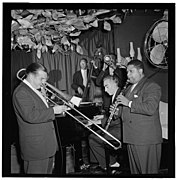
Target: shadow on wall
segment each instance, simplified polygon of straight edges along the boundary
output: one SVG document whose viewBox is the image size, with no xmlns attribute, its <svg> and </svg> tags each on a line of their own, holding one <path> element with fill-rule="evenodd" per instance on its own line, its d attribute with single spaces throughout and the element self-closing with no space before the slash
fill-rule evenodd
<svg viewBox="0 0 177 180">
<path fill-rule="evenodd" d="M 55 84 L 59 82 L 59 80 L 60 82 L 62 78 L 62 74 L 60 70 L 53 70 L 49 72 L 49 78 L 48 82 L 53 85 L 55 86 Z"/>
</svg>

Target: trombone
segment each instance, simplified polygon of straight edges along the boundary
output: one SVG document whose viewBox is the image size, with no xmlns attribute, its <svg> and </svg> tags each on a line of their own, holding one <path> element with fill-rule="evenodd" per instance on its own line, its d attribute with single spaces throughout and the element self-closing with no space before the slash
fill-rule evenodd
<svg viewBox="0 0 177 180">
<path fill-rule="evenodd" d="M 89 127 L 90 125 L 85 124 L 80 120 L 76 117 L 71 114 L 70 112 L 66 111 L 64 112 L 70 116 L 82 125 L 93 133 L 109 145 L 116 150 L 120 148 L 121 148 L 122 145 L 120 141 L 111 134 L 97 124 L 82 113 L 72 106 L 71 102 L 68 102 L 70 98 L 68 98 L 69 96 L 62 92 L 58 89 L 56 88 L 52 85 L 47 82 L 46 81 L 44 85 L 43 83 L 42 89 L 43 87 L 45 91 L 50 93 L 54 96 L 60 100 L 71 109 L 72 109 L 77 112 L 80 116 L 84 118 L 96 126 L 102 131 L 113 139 L 118 143 L 118 145 L 117 147 L 115 146 L 99 134 Z M 23 71 L 27 70 L 25 69 L 20 69 L 17 73 L 16 75 L 19 80 L 23 81 L 23 80 L 25 76 L 24 74 L 22 78 L 20 78 L 19 74 Z M 52 103 L 54 105 L 58 105 L 57 103 L 50 98 L 48 97 L 45 98 Z M 66 99 L 68 100 L 65 100 Z"/>
</svg>

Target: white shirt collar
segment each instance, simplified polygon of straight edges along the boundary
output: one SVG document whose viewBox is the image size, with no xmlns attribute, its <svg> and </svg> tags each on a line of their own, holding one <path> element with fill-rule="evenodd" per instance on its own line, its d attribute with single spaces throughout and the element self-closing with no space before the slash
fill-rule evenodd
<svg viewBox="0 0 177 180">
<path fill-rule="evenodd" d="M 83 73 L 87 71 L 87 69 L 81 69 L 82 74 Z"/>
<path fill-rule="evenodd" d="M 138 83 L 138 82 L 134 84 L 133 84 L 131 88 L 131 91 L 133 91 L 133 90 L 136 86 Z"/>
</svg>

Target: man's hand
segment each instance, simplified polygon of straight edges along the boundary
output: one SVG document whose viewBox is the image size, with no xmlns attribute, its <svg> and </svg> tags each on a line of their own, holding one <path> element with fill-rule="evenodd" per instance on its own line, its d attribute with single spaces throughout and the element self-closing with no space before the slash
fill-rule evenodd
<svg viewBox="0 0 177 180">
<path fill-rule="evenodd" d="M 115 110 L 115 112 L 114 113 L 115 116 L 118 116 L 119 110 L 119 108 L 116 108 L 116 109 L 115 108 L 115 105 L 115 104 L 111 105 L 110 104 L 109 112 L 112 113 L 113 112 L 114 108 Z"/>
<path fill-rule="evenodd" d="M 120 105 L 121 104 L 125 106 L 129 106 L 129 102 L 130 102 L 126 97 L 122 95 L 118 95 L 117 99 Z"/>
<path fill-rule="evenodd" d="M 93 120 L 95 121 L 100 120 L 104 118 L 104 115 L 97 115 L 95 116 L 94 116 Z"/>
<path fill-rule="evenodd" d="M 96 70 L 98 67 L 97 68 L 95 60 L 92 60 L 91 62 L 93 65 Z"/>
<path fill-rule="evenodd" d="M 102 69 L 104 72 L 107 68 L 108 66 L 105 62 Z"/>
<path fill-rule="evenodd" d="M 81 95 L 83 95 L 83 91 L 79 86 L 78 88 L 78 93 Z"/>
<path fill-rule="evenodd" d="M 58 114 L 65 113 L 65 110 L 66 112 L 69 108 L 65 105 L 57 105 L 53 107 L 54 113 L 54 114 Z"/>
<path fill-rule="evenodd" d="M 92 125 L 93 123 L 96 123 L 96 124 L 101 124 L 101 120 L 104 118 L 104 115 L 96 115 L 96 116 L 94 116 L 93 120 L 90 121 L 89 120 L 87 125 L 89 126 Z M 92 122 L 94 122 L 92 123 Z"/>
</svg>

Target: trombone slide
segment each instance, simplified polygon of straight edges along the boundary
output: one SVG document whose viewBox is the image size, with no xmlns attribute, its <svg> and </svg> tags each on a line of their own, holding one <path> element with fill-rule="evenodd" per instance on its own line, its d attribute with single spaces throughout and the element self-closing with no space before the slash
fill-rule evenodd
<svg viewBox="0 0 177 180">
<path fill-rule="evenodd" d="M 70 101 L 71 100 L 71 96 L 65 93 L 64 93 L 53 86 L 47 82 L 44 83 L 42 87 L 45 88 L 46 93 L 48 91 L 57 98 L 61 100 L 67 106 L 75 111 L 87 120 L 91 122 L 96 126 L 102 131 L 113 139 L 120 144 L 118 145 L 120 146 L 116 147 L 103 137 L 92 129 L 87 125 L 86 125 L 77 118 L 70 113 L 71 112 L 65 111 L 65 112 L 74 119 L 97 136 L 109 145 L 116 150 L 120 148 L 121 148 L 121 142 L 116 138 L 100 126 L 94 122 L 86 116 L 79 111 L 73 107 Z M 27 70 L 25 69 L 20 69 L 17 73 L 17 78 L 22 81 L 26 74 L 25 74 L 21 79 L 19 74 L 23 71 Z M 50 101 L 53 105 L 58 105 L 58 104 L 48 97 L 46 95 L 46 99 Z M 48 86 L 49 88 L 46 87 Z"/>
</svg>

